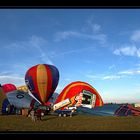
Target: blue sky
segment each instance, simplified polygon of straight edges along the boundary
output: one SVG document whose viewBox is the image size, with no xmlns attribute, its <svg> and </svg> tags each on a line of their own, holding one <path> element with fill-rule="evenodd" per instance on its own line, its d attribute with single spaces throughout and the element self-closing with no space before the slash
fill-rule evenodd
<svg viewBox="0 0 140 140">
<path fill-rule="evenodd" d="M 60 75 L 59 83 L 56 90 L 59 94 L 65 86 L 70 83 L 76 81 L 83 81 L 92 85 L 100 94 L 104 102 L 140 102 L 140 17 L 140 9 L 0 9 L 0 84 L 12 83 L 18 86 L 25 84 L 24 77 L 27 70 L 31 67 L 38 64 L 53 64 L 58 68 Z"/>
</svg>

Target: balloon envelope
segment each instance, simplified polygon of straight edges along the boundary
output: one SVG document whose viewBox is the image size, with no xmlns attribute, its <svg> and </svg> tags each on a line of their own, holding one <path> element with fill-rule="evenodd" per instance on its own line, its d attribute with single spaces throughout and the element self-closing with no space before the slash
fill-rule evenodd
<svg viewBox="0 0 140 140">
<path fill-rule="evenodd" d="M 59 72 L 57 68 L 55 66 L 46 64 L 40 64 L 36 65 L 32 67 L 26 72 L 25 79 L 26 84 L 31 92 L 41 103 L 45 104 L 45 102 L 47 102 L 54 92 L 58 84 L 59 78 Z"/>
<path fill-rule="evenodd" d="M 6 84 L 2 85 L 2 89 L 5 94 L 8 92 L 12 91 L 17 89 L 15 85 L 13 84 L 7 83 L 9 84 Z"/>
<path fill-rule="evenodd" d="M 6 94 L 8 100 L 10 103 L 10 105 L 14 105 L 14 107 L 19 108 L 30 108 L 32 103 L 34 99 L 26 92 L 20 90 L 17 90 L 9 92 Z"/>
<path fill-rule="evenodd" d="M 67 105 L 70 106 L 83 106 L 91 108 L 98 106 L 102 106 L 103 104 L 102 98 L 101 97 L 97 91 L 97 90 L 87 83 L 79 81 L 75 81 L 77 82 L 73 82 L 66 86 L 62 91 L 56 100 L 55 104 L 56 103 L 60 102 L 68 98 L 71 100 L 71 104 Z M 64 109 L 63 107 L 62 109 Z"/>
<path fill-rule="evenodd" d="M 25 91 L 23 92 L 28 92 L 28 87 L 25 85 L 21 85 L 23 86 L 19 86 L 18 85 L 17 90 Z"/>
</svg>

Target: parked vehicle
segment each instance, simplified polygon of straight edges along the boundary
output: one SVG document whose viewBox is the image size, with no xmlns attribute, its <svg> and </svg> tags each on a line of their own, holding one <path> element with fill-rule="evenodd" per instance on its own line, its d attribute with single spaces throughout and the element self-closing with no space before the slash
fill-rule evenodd
<svg viewBox="0 0 140 140">
<path fill-rule="evenodd" d="M 67 109 L 69 110 L 65 109 L 63 110 L 56 110 L 55 113 L 57 113 L 59 117 L 63 116 L 64 117 L 68 116 L 72 116 L 72 112 L 73 114 L 72 110 Z"/>
</svg>

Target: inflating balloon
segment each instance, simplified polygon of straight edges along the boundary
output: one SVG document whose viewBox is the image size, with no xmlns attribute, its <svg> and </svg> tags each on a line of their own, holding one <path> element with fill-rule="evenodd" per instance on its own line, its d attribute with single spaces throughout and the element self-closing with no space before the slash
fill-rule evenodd
<svg viewBox="0 0 140 140">
<path fill-rule="evenodd" d="M 45 104 L 47 102 L 54 92 L 58 84 L 59 78 L 59 72 L 57 68 L 55 66 L 46 64 L 39 64 L 37 65 L 36 65 L 30 68 L 26 73 L 25 78 L 25 82 L 27 86 L 33 95 L 34 96 L 43 104 Z"/>
<path fill-rule="evenodd" d="M 25 91 L 23 92 L 28 92 L 28 87 L 25 85 L 21 85 L 23 86 L 19 86 L 18 85 L 17 90 Z"/>
<path fill-rule="evenodd" d="M 10 104 L 10 105 L 14 105 L 14 107 L 19 108 L 30 108 L 33 101 L 34 103 L 35 101 L 35 99 L 31 97 L 28 93 L 20 90 L 13 90 L 15 91 L 8 92 L 6 95 L 8 100 Z"/>
<path fill-rule="evenodd" d="M 91 108 L 98 106 L 103 106 L 103 102 L 101 97 L 97 91 L 97 90 L 87 83 L 79 81 L 75 81 L 77 82 L 73 82 L 66 86 L 59 95 L 57 99 L 56 100 L 55 104 L 64 100 L 68 98 L 72 101 L 71 102 L 68 106 L 82 106 L 86 107 Z M 63 107 L 62 109 L 64 109 Z"/>
</svg>

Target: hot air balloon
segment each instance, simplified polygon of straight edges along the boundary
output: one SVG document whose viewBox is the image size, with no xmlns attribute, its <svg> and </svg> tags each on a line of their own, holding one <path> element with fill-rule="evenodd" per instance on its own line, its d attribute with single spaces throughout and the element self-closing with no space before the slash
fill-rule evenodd
<svg viewBox="0 0 140 140">
<path fill-rule="evenodd" d="M 5 84 L 1 86 L 2 92 L 4 96 L 5 94 L 5 98 L 4 99 L 6 100 L 3 100 L 2 109 L 4 106 L 4 109 L 6 104 L 4 103 L 8 103 L 8 105 L 12 106 L 19 109 L 25 108 L 36 107 L 40 105 L 40 104 L 37 100 L 32 97 L 30 93 L 27 89 L 26 86 L 21 86 L 16 88 L 16 86 L 12 84 Z"/>
<path fill-rule="evenodd" d="M 28 92 L 28 87 L 25 85 L 21 85 L 23 86 L 19 86 L 18 85 L 17 90 L 25 91 L 23 92 Z"/>
<path fill-rule="evenodd" d="M 4 93 L 5 94 L 11 91 L 17 90 L 16 86 L 13 84 L 7 83 L 9 84 L 4 84 L 1 86 Z"/>
<path fill-rule="evenodd" d="M 101 97 L 95 88 L 94 88 L 89 84 L 85 82 L 77 81 L 75 82 L 73 82 L 66 86 L 59 95 L 57 99 L 56 100 L 55 104 L 60 102 L 68 98 L 72 101 L 71 102 L 68 106 L 77 106 L 75 107 L 81 106 L 91 108 L 93 108 L 97 106 L 102 106 L 103 104 L 102 98 Z M 66 106 L 62 108 L 61 107 L 62 111 Z"/>
<path fill-rule="evenodd" d="M 2 101 L 6 98 L 6 94 L 9 92 L 17 90 L 16 86 L 14 84 L 8 83 L 6 84 L 1 85 L 0 90 L 1 88 L 1 91 L 2 95 L 1 93 L 0 97 L 2 100 L 0 101 Z M 0 102 L 0 107 L 1 109 L 2 105 Z"/>
<path fill-rule="evenodd" d="M 30 68 L 26 73 L 25 78 L 25 82 L 27 86 L 35 98 L 37 98 L 44 106 L 50 98 L 54 92 L 58 84 L 59 78 L 59 72 L 57 68 L 55 66 L 46 64 L 39 64 L 37 65 L 36 65 Z"/>
<path fill-rule="evenodd" d="M 34 105 L 36 101 L 38 103 L 38 107 L 40 105 L 35 99 L 28 94 L 28 92 L 26 92 L 19 90 L 13 90 L 15 91 L 8 92 L 6 95 L 8 100 L 10 104 L 11 105 L 12 105 L 17 108 L 22 108 L 20 109 L 25 108 L 27 108 L 28 109 Z"/>
</svg>

